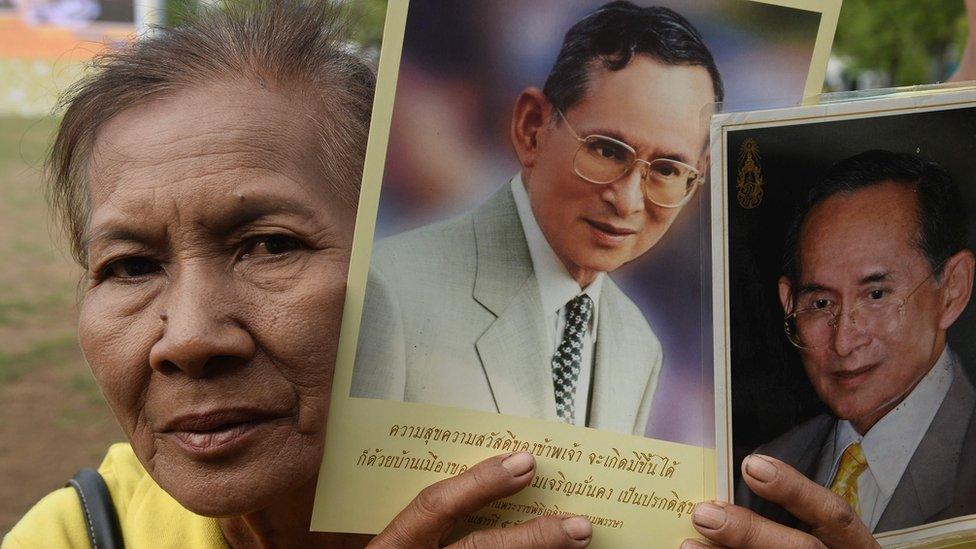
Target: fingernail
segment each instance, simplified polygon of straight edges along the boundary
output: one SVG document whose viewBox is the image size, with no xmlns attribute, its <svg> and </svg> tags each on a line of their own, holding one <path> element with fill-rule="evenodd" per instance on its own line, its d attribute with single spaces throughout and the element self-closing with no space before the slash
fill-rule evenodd
<svg viewBox="0 0 976 549">
<path fill-rule="evenodd" d="M 534 466 L 534 459 L 531 454 L 524 452 L 519 452 L 512 455 L 503 460 L 502 465 L 504 467 L 515 477 L 521 476 L 531 471 Z"/>
<path fill-rule="evenodd" d="M 749 475 L 758 480 L 764 482 L 769 482 L 775 479 L 778 473 L 776 466 L 762 456 L 756 454 L 747 457 L 746 470 Z"/>
<path fill-rule="evenodd" d="M 707 549 L 707 546 L 695 540 L 690 539 L 686 539 L 681 543 L 680 549 Z"/>
<path fill-rule="evenodd" d="M 693 513 L 693 522 L 697 525 L 707 529 L 717 529 L 723 526 L 726 520 L 726 514 L 725 510 L 718 506 L 710 503 L 701 503 L 695 509 Z"/>
<path fill-rule="evenodd" d="M 562 522 L 562 529 L 573 539 L 579 541 L 589 539 L 592 535 L 592 525 L 586 518 L 577 516 L 564 519 Z"/>
</svg>

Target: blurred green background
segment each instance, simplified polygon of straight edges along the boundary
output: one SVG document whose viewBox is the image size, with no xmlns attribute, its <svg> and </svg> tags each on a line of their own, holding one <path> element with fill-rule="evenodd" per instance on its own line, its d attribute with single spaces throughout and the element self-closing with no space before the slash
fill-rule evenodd
<svg viewBox="0 0 976 549">
<path fill-rule="evenodd" d="M 964 0 L 844 0 L 834 45 L 827 85 L 831 90 L 845 90 L 933 83 L 947 80 L 958 64 L 969 33 Z"/>
<path fill-rule="evenodd" d="M 30 20 L 15 0 L 0 0 L 0 533 L 5 532 L 40 496 L 62 485 L 79 467 L 96 466 L 109 443 L 123 438 L 91 377 L 75 341 L 78 269 L 72 264 L 49 219 L 43 197 L 42 162 L 58 118 L 52 110 L 59 93 L 82 73 L 85 62 L 109 44 L 133 35 L 133 3 L 122 0 L 104 0 L 102 19 L 88 26 L 67 26 Z M 946 80 L 958 66 L 969 33 L 964 0 L 845 0 L 826 83 L 827 90 L 838 90 L 931 83 Z M 357 23 L 350 41 L 366 55 L 377 59 L 387 0 L 344 1 Z M 191 0 L 165 0 L 162 20 L 175 21 Z"/>
</svg>

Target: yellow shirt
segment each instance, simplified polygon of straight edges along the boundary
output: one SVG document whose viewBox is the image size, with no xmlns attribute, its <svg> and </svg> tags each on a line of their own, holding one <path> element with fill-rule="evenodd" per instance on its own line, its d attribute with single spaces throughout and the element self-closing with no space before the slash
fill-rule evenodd
<svg viewBox="0 0 976 549">
<path fill-rule="evenodd" d="M 191 549 L 228 549 L 215 519 L 194 514 L 184 508 L 155 483 L 142 466 L 128 444 L 120 443 L 111 446 L 98 470 L 106 482 L 116 509 L 125 544 L 128 549 L 177 547 Z M 90 544 L 77 491 L 67 486 L 47 495 L 31 509 L 25 515 L 2 540 L 0 549 L 39 548 L 89 548 Z"/>
</svg>

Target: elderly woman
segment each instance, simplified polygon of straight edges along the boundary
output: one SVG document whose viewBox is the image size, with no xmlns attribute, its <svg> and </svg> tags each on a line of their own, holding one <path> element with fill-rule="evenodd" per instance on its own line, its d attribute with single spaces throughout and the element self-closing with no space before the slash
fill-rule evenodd
<svg viewBox="0 0 976 549">
<path fill-rule="evenodd" d="M 528 485 L 534 473 L 534 458 L 526 453 L 498 456 L 425 489 L 377 538 L 308 532 L 320 462 L 374 81 L 373 72 L 344 46 L 339 8 L 324 2 L 242 0 L 235 11 L 206 11 L 180 27 L 163 30 L 97 62 L 94 72 L 72 91 L 50 158 L 51 198 L 85 274 L 79 328 L 81 347 L 96 379 L 130 442 L 111 447 L 99 470 L 108 494 L 104 507 L 66 487 L 43 498 L 4 539 L 2 548 L 111 546 L 113 535 L 130 547 L 308 547 L 312 546 L 439 547 L 459 519 Z M 459 547 L 584 548 L 593 536 L 590 524 L 582 517 L 545 517 L 511 528 L 474 533 L 458 542 Z M 748 515 L 729 513 L 735 520 L 705 533 L 737 547 L 735 536 L 749 528 Z M 768 494 L 787 493 L 792 484 L 783 483 Z"/>
</svg>

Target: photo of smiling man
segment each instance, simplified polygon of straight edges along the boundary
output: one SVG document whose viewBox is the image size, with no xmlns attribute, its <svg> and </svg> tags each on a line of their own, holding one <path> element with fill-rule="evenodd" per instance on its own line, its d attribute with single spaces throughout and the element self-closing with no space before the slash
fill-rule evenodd
<svg viewBox="0 0 976 549">
<path fill-rule="evenodd" d="M 974 255 L 967 247 L 968 220 L 962 195 L 949 173 L 937 164 L 911 154 L 871 150 L 838 162 L 810 192 L 792 224 L 786 247 L 786 267 L 778 285 L 787 338 L 798 351 L 810 383 L 830 412 L 814 417 L 754 451 L 780 459 L 844 498 L 872 532 L 887 532 L 976 512 L 976 462 L 964 457 L 976 454 L 976 394 L 958 355 L 947 344 L 947 333 L 970 302 L 974 273 Z M 757 497 L 741 482 L 735 501 L 781 523 L 798 524 L 786 511 Z"/>
<path fill-rule="evenodd" d="M 571 27 L 543 89 L 527 88 L 516 99 L 511 122 L 511 140 L 522 169 L 479 208 L 454 219 L 415 230 L 377 244 L 372 260 L 351 395 L 438 404 L 538 418 L 626 433 L 643 434 L 662 361 L 661 345 L 639 309 L 606 274 L 641 256 L 660 240 L 702 181 L 707 136 L 700 120 L 703 107 L 723 99 L 722 82 L 712 55 L 691 23 L 669 8 L 639 8 L 628 2 L 611 2 Z"/>
<path fill-rule="evenodd" d="M 430 404 L 530 418 L 697 445 L 713 445 L 708 409 L 713 401 L 706 199 L 707 120 L 716 102 L 800 100 L 807 86 L 824 14 L 748 0 L 663 0 L 656 2 L 541 1 L 533 4 L 504 0 L 480 3 L 417 0 L 409 5 L 391 120 L 349 397 Z M 781 84 L 774 92 L 758 83 L 775 76 Z"/>
<path fill-rule="evenodd" d="M 811 481 L 810 488 L 844 509 L 886 547 L 930 537 L 971 536 L 976 508 L 976 310 L 972 295 L 976 262 L 976 237 L 971 229 L 976 200 L 972 176 L 976 171 L 976 94 L 972 88 L 946 89 L 926 95 L 924 105 L 911 93 L 792 109 L 778 109 L 715 117 L 713 125 L 722 127 L 723 164 L 713 200 L 726 205 L 727 217 L 714 228 L 729 235 L 722 265 L 727 271 L 727 362 L 717 382 L 730 388 L 728 405 L 717 410 L 729 461 L 718 491 L 755 515 L 808 532 L 816 519 L 763 492 L 763 484 L 794 470 Z M 763 192 L 759 201 L 746 201 L 746 173 Z"/>
</svg>

